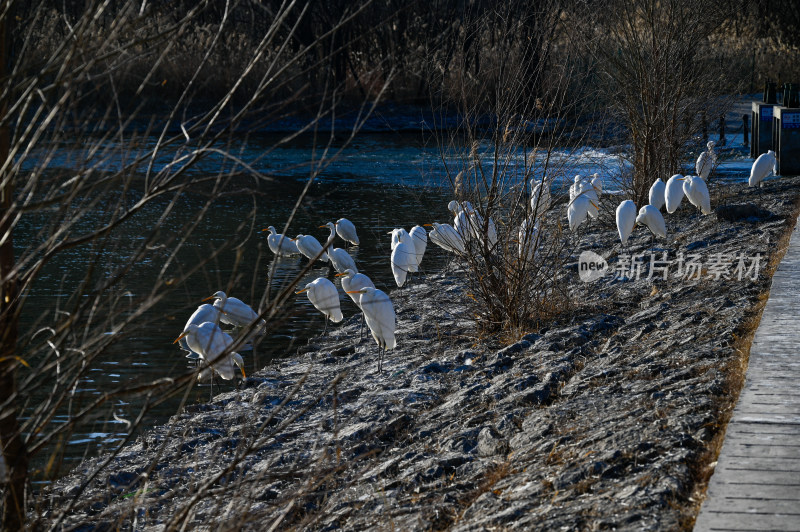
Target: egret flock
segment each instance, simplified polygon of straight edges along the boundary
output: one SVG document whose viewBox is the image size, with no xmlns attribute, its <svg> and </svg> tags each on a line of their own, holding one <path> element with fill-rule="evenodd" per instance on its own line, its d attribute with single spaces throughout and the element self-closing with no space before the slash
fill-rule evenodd
<svg viewBox="0 0 800 532">
<path fill-rule="evenodd" d="M 324 245 L 312 235 L 299 234 L 294 238 L 278 233 L 273 226 L 266 227 L 268 247 L 276 256 L 303 255 L 311 261 L 322 261 L 336 271 L 342 288 L 359 309 L 379 349 L 378 371 L 382 372 L 382 362 L 386 350 L 395 348 L 396 315 L 391 299 L 364 274 L 359 272 L 354 260 L 345 248 L 332 247 L 337 236 L 348 245 L 358 246 L 360 242 L 354 224 L 345 218 L 318 226 L 330 230 Z M 204 380 L 214 373 L 227 380 L 234 378 L 237 366 L 245 377 L 242 356 L 230 350 L 235 342 L 232 336 L 219 327 L 222 323 L 248 332 L 247 342 L 266 330 L 266 322 L 250 306 L 240 300 L 219 291 L 203 300 L 214 300 L 212 304 L 201 304 L 186 323 L 182 333 L 175 341 L 194 358 L 206 363 L 197 378 Z M 390 267 L 397 286 L 402 288 L 411 274 L 418 272 L 428 240 L 450 253 L 464 256 L 470 240 L 490 250 L 497 244 L 498 236 L 494 220 L 482 216 L 469 201 L 449 201 L 448 209 L 454 216 L 453 225 L 436 222 L 424 225 L 432 229 L 428 232 L 420 224 L 409 230 L 397 227 L 388 233 L 391 237 Z M 658 177 L 649 189 L 648 203 L 637 210 L 634 200 L 624 199 L 616 209 L 616 223 L 621 243 L 625 245 L 637 225 L 646 226 L 655 238 L 667 238 L 667 228 L 662 209 L 671 214 L 677 210 L 684 197 L 704 215 L 711 214 L 710 197 L 706 181 L 717 160 L 712 141 L 696 161 L 696 176 L 675 174 L 665 182 Z M 530 182 L 530 216 L 523 220 L 518 229 L 519 257 L 532 261 L 536 252 L 535 243 L 540 230 L 539 221 L 552 205 L 551 182 L 546 177 Z M 585 177 L 576 175 L 570 188 L 566 214 L 570 230 L 575 231 L 588 219 L 599 217 L 599 197 L 603 194 L 603 180 L 598 174 Z M 313 306 L 325 316 L 325 334 L 328 321 L 338 323 L 343 320 L 338 290 L 335 283 L 325 277 L 319 277 L 295 293 L 306 295 Z M 756 159 L 751 170 L 748 186 L 763 185 L 763 180 L 776 170 L 775 154 L 770 150 Z"/>
</svg>

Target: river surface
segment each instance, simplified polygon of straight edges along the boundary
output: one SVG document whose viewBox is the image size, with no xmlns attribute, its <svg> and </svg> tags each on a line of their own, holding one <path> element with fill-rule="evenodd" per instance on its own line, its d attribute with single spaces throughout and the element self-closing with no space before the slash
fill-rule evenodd
<svg viewBox="0 0 800 532">
<path fill-rule="evenodd" d="M 179 335 L 186 320 L 203 299 L 220 289 L 256 307 L 266 293 L 271 298 L 308 263 L 303 257 L 276 258 L 269 250 L 262 229 L 272 224 L 281 232 L 307 181 L 313 141 L 305 136 L 275 149 L 273 136 L 251 137 L 235 150 L 238 156 L 273 179 L 257 186 L 256 193 L 233 192 L 217 200 L 181 250 L 174 274 L 190 268 L 194 262 L 227 247 L 184 287 L 150 310 L 133 332 L 114 344 L 81 382 L 79 392 L 87 397 L 124 385 L 187 372 L 194 365 L 172 341 Z M 458 153 L 444 153 L 435 145 L 423 143 L 419 134 L 372 133 L 359 136 L 314 180 L 287 234 L 312 234 L 324 243 L 328 231 L 319 225 L 345 217 L 355 223 L 362 243 L 351 250 L 361 272 L 369 275 L 378 288 L 388 292 L 395 287 L 389 264 L 391 228 L 453 221 L 445 206 L 452 197 L 445 162 L 458 172 Z M 304 295 L 293 296 L 286 319 L 255 350 L 243 352 L 248 373 L 268 364 L 273 357 L 295 356 L 297 348 L 322 329 L 323 319 Z M 71 288 L 85 272 L 88 261 L 85 248 L 68 251 L 43 270 L 24 308 L 23 329 L 39 328 L 42 309 L 63 308 Z M 113 446 L 125 438 L 125 419 L 135 418 L 141 405 L 119 401 L 100 412 L 94 421 L 79 426 L 65 442 L 63 472 L 83 458 Z M 612 150 L 581 149 L 552 152 L 556 189 L 565 190 L 575 173 L 616 176 L 624 165 Z M 151 289 L 160 269 L 159 255 L 166 259 L 169 249 L 139 264 L 131 272 L 119 299 L 122 310 Z M 115 252 L 122 257 L 160 220 L 164 202 L 156 202 L 123 228 L 118 246 L 107 251 L 112 266 Z M 184 192 L 174 213 L 161 222 L 167 233 L 181 231 L 184 223 L 207 202 L 202 190 Z M 180 408 L 180 396 L 152 408 L 141 428 L 164 422 Z M 437 271 L 445 266 L 448 256 L 431 243 L 422 264 L 423 271 Z M 509 162 L 510 181 L 520 183 L 526 158 L 536 154 L 520 152 Z M 197 176 L 212 175 L 222 162 L 211 157 L 193 171 Z M 196 403 L 209 399 L 209 384 L 195 385 L 187 402 Z M 81 157 L 67 146 L 53 164 L 68 167 Z M 319 263 L 301 280 L 300 287 L 319 276 L 330 276 L 327 266 Z M 356 308 L 346 295 L 340 294 L 345 319 L 356 314 Z M 22 224 L 18 243 L 34 237 L 35 227 Z M 733 160 L 732 174 L 739 174 L 750 161 Z M 217 380 L 215 392 L 231 390 L 234 384 Z M 41 468 L 48 453 L 42 453 L 33 464 Z M 57 414 L 55 424 L 67 420 L 67 412 Z M 490 146 L 482 147 L 486 158 L 490 157 Z M 243 251 L 237 262 L 236 247 Z"/>
</svg>

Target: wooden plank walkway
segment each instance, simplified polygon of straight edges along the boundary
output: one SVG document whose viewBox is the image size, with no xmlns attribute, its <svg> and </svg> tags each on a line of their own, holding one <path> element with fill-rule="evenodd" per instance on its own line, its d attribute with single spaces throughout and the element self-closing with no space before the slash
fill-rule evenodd
<svg viewBox="0 0 800 532">
<path fill-rule="evenodd" d="M 695 525 L 694 531 L 800 531 L 800 231 L 796 225 L 788 249 L 773 278 L 770 294 L 752 344 L 745 384 L 728 427 L 716 468 L 709 485 L 708 492 Z"/>
</svg>

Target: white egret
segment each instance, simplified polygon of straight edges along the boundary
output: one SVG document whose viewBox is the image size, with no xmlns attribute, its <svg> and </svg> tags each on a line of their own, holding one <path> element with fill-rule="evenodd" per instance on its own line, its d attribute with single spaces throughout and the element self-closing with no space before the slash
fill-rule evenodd
<svg viewBox="0 0 800 532">
<path fill-rule="evenodd" d="M 337 272 L 340 273 L 344 272 L 348 268 L 358 272 L 358 270 L 353 259 L 346 250 L 339 248 L 330 249 L 330 245 L 336 236 L 336 225 L 332 222 L 328 222 L 324 225 L 318 227 L 323 228 L 327 227 L 330 233 L 328 238 L 324 247 L 328 248 L 328 255 L 330 263 Z"/>
<path fill-rule="evenodd" d="M 523 220 L 518 232 L 518 242 L 519 256 L 520 260 L 530 261 L 534 259 L 538 243 L 540 227 L 540 220 L 532 217 Z"/>
<path fill-rule="evenodd" d="M 484 231 L 484 219 L 475 209 L 470 206 L 467 212 L 470 225 L 470 229 L 473 237 L 474 237 L 480 242 L 484 241 L 483 235 Z M 486 240 L 491 250 L 497 243 L 498 237 L 495 223 L 490 216 L 486 225 Z"/>
<path fill-rule="evenodd" d="M 211 322 L 217 324 L 220 322 L 220 311 L 211 304 L 201 304 L 194 312 L 187 321 L 183 330 L 186 331 L 187 327 L 192 324 L 198 325 L 205 322 Z M 184 350 L 189 351 L 188 358 L 196 359 L 200 357 L 198 353 L 192 351 L 184 337 L 180 339 L 179 345 Z"/>
<path fill-rule="evenodd" d="M 590 182 L 591 186 L 596 192 L 598 196 L 602 195 L 603 191 L 603 181 L 599 174 L 600 173 L 594 173 Z"/>
<path fill-rule="evenodd" d="M 360 310 L 361 308 L 361 293 L 357 291 L 365 287 L 375 288 L 374 284 L 369 277 L 361 273 L 357 273 L 350 269 L 348 269 L 343 273 L 336 274 L 337 277 L 341 277 L 342 288 L 345 292 L 353 301 L 357 305 Z M 362 324 L 360 330 L 360 338 L 362 338 L 364 315 L 362 310 Z"/>
<path fill-rule="evenodd" d="M 433 227 L 428 236 L 433 243 L 445 250 L 457 254 L 465 254 L 465 245 L 461 236 L 451 225 L 447 224 L 432 223 L 424 225 Z"/>
<path fill-rule="evenodd" d="M 213 305 L 221 314 L 218 319 L 224 323 L 238 327 L 244 327 L 258 321 L 257 327 L 261 329 L 266 325 L 265 321 L 259 318 L 258 314 L 251 307 L 235 297 L 229 297 L 222 291 L 217 291 L 212 295 L 202 300 L 205 301 L 214 299 Z"/>
<path fill-rule="evenodd" d="M 569 187 L 569 196 L 571 202 L 581 193 L 582 177 L 579 175 L 575 175 L 573 184 Z"/>
<path fill-rule="evenodd" d="M 189 324 L 186 329 L 173 343 L 178 343 L 181 339 L 186 338 L 187 343 L 192 351 L 198 353 L 204 361 L 210 365 L 214 372 L 218 373 L 224 380 L 231 380 L 235 375 L 235 367 L 238 366 L 244 378 L 246 378 L 242 356 L 237 353 L 228 351 L 234 342 L 233 338 L 219 328 L 216 324 L 209 322 L 198 324 Z M 198 375 L 199 380 L 210 374 L 205 370 Z"/>
<path fill-rule="evenodd" d="M 359 245 L 359 241 L 354 224 L 346 218 L 340 218 L 335 224 L 337 234 L 344 240 L 354 245 Z"/>
<path fill-rule="evenodd" d="M 581 193 L 574 198 L 568 205 L 567 215 L 569 226 L 571 231 L 575 231 L 586 219 L 591 209 L 597 210 L 597 206 L 587 194 Z"/>
<path fill-rule="evenodd" d="M 705 180 L 713 169 L 716 163 L 717 157 L 714 151 L 715 142 L 710 140 L 707 144 L 707 150 L 702 152 L 698 157 L 695 167 L 697 175 L 701 178 Z"/>
<path fill-rule="evenodd" d="M 709 192 L 705 181 L 695 176 L 685 176 L 683 179 L 683 190 L 684 194 L 691 203 L 700 210 L 703 215 L 711 214 L 710 199 Z"/>
<path fill-rule="evenodd" d="M 324 263 L 329 261 L 328 253 L 324 252 L 321 243 L 313 236 L 299 234 L 294 240 L 295 243 L 300 253 L 312 261 L 316 258 Z"/>
<path fill-rule="evenodd" d="M 532 189 L 530 201 L 531 210 L 537 218 L 540 218 L 550 207 L 552 203 L 552 198 L 549 183 L 546 177 L 543 177 L 542 182 L 535 185 L 535 179 L 530 179 L 531 191 Z"/>
<path fill-rule="evenodd" d="M 454 214 L 454 218 L 453 227 L 460 236 L 462 240 L 466 242 L 471 237 L 471 232 L 469 228 L 469 224 L 467 210 L 459 205 L 455 200 L 451 200 L 448 205 L 448 209 Z"/>
<path fill-rule="evenodd" d="M 360 303 L 366 322 L 380 350 L 378 372 L 382 372 L 382 362 L 384 353 L 388 349 L 394 349 L 396 345 L 395 335 L 396 325 L 396 317 L 393 305 L 389 297 L 383 291 L 370 287 L 366 287 L 353 291 L 361 294 Z"/>
<path fill-rule="evenodd" d="M 417 271 L 416 252 L 413 242 L 407 232 L 396 229 L 392 231 L 393 238 L 398 234 L 400 239 L 393 249 L 391 255 L 391 269 L 395 280 L 398 287 L 403 287 L 408 273 Z"/>
<path fill-rule="evenodd" d="M 664 193 L 666 209 L 669 214 L 674 213 L 679 206 L 684 196 L 683 187 L 683 176 L 679 174 L 676 174 L 669 178 L 665 186 L 665 193 Z"/>
<path fill-rule="evenodd" d="M 426 250 L 427 244 L 427 232 L 423 227 L 416 225 L 409 232 L 415 249 L 417 261 L 417 266 L 419 266 Z"/>
<path fill-rule="evenodd" d="M 765 153 L 760 155 L 754 162 L 751 168 L 751 172 L 748 182 L 749 187 L 753 187 L 757 185 L 763 186 L 762 181 L 771 174 L 777 175 L 777 161 L 774 151 L 769 150 Z"/>
<path fill-rule="evenodd" d="M 667 236 L 665 221 L 660 211 L 651 205 L 646 205 L 641 208 L 635 222 L 638 224 L 645 225 L 652 232 L 654 236 L 658 236 L 664 238 Z"/>
<path fill-rule="evenodd" d="M 275 231 L 277 230 L 272 226 L 270 226 L 266 229 L 261 230 L 271 232 L 267 239 L 268 245 L 273 253 L 276 255 L 292 255 L 300 253 L 295 243 L 288 237 Z"/>
<path fill-rule="evenodd" d="M 366 287 L 376 288 L 374 284 L 369 277 L 364 274 L 355 272 L 351 269 L 347 269 L 344 273 L 336 273 L 336 277 L 341 277 L 342 288 L 360 309 L 360 301 L 361 293 L 356 291 Z"/>
<path fill-rule="evenodd" d="M 410 234 L 403 228 L 397 228 L 387 233 L 392 235 L 391 246 L 390 250 L 394 250 L 397 245 L 402 241 L 406 241 L 410 240 Z"/>
<path fill-rule="evenodd" d="M 625 200 L 616 208 L 616 222 L 620 238 L 622 245 L 625 245 L 635 226 L 637 219 L 637 213 L 635 203 L 631 200 Z"/>
<path fill-rule="evenodd" d="M 357 272 L 358 270 L 354 260 L 345 249 L 339 248 L 334 248 L 328 251 L 330 262 L 338 273 L 341 273 L 348 269 L 351 269 Z"/>
<path fill-rule="evenodd" d="M 325 325 L 325 333 L 328 319 L 336 323 L 343 321 L 338 292 L 335 285 L 328 279 L 321 277 L 309 283 L 301 290 L 295 293 L 298 294 L 306 293 L 309 300 L 314 306 L 318 310 L 326 316 Z"/>
<path fill-rule="evenodd" d="M 658 177 L 651 186 L 649 190 L 649 204 L 653 206 L 660 211 L 665 204 L 665 198 L 666 186 L 664 182 Z"/>
</svg>

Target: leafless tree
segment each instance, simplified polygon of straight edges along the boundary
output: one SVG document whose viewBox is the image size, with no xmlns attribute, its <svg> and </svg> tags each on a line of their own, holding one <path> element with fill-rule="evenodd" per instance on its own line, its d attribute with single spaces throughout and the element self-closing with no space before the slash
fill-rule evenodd
<svg viewBox="0 0 800 532">
<path fill-rule="evenodd" d="M 595 67 L 601 75 L 598 80 L 605 93 L 604 100 L 616 109 L 618 117 L 627 128 L 631 147 L 630 160 L 633 169 L 630 184 L 633 198 L 637 205 L 646 204 L 649 187 L 656 178 L 665 179 L 680 170 L 681 163 L 687 160 L 692 137 L 700 132 L 703 125 L 702 112 L 706 111 L 708 118 L 718 116 L 724 109 L 718 108 L 719 88 L 730 78 L 714 54 L 710 39 L 728 19 L 730 7 L 723 3 L 698 3 L 685 0 L 637 0 L 614 2 L 585 6 L 578 3 L 569 16 L 595 59 Z"/>
<path fill-rule="evenodd" d="M 26 528 L 26 514 L 32 507 L 29 462 L 36 454 L 53 453 L 46 474 L 58 471 L 58 446 L 79 423 L 107 414 L 107 405 L 117 398 L 138 398 L 144 406 L 128 427 L 129 439 L 154 405 L 176 394 L 184 394 L 196 379 L 197 372 L 123 385 L 87 399 L 76 390 L 108 349 L 144 326 L 148 312 L 224 252 L 232 252 L 252 235 L 252 211 L 227 245 L 187 266 L 180 263 L 180 251 L 218 198 L 235 190 L 256 190 L 268 177 L 239 157 L 230 141 L 291 112 L 299 102 L 316 105 L 301 129 L 275 142 L 278 146 L 301 132 L 319 133 L 339 102 L 345 84 L 331 76 L 315 76 L 316 84 L 308 84 L 309 72 L 326 72 L 335 53 L 317 54 L 321 41 L 329 41 L 370 3 L 365 1 L 341 10 L 335 20 L 309 43 L 292 45 L 311 5 L 287 2 L 265 7 L 250 3 L 201 1 L 179 10 L 158 2 L 88 0 L 61 10 L 62 3 L 43 1 L 26 3 L 4 0 L 0 5 L 0 193 L 0 445 L 7 472 L 2 481 L 2 518 L 5 531 Z M 86 258 L 83 280 L 63 286 L 68 293 L 55 309 L 41 308 L 33 324 L 22 329 L 20 319 L 43 271 L 71 253 Z M 205 205 L 186 216 L 181 232 L 166 230 L 161 223 L 179 209 L 180 196 L 189 189 L 205 194 Z M 232 22 L 242 7 L 260 10 L 261 30 L 253 40 L 235 40 L 239 28 Z M 160 265 L 157 281 L 147 290 L 128 291 L 130 274 L 148 260 Z M 265 294 L 258 310 L 262 318 L 278 317 L 297 278 L 277 294 Z M 311 181 L 338 151 L 329 144 L 308 163 Z M 148 209 L 159 213 L 149 227 L 131 242 L 129 226 Z M 196 172 L 197 166 L 213 158 L 213 171 Z M 225 67 L 224 75 L 215 76 L 210 90 L 208 71 Z M 366 106 L 350 135 L 360 127 L 371 108 Z M 67 422 L 53 422 L 59 412 L 68 412 Z M 29 239 L 15 238 L 24 226 Z"/>
</svg>

